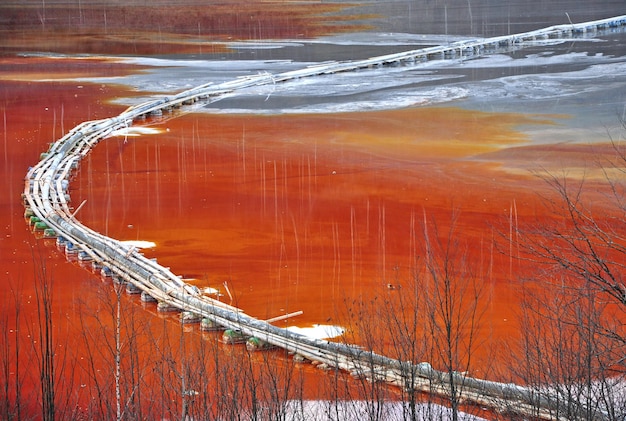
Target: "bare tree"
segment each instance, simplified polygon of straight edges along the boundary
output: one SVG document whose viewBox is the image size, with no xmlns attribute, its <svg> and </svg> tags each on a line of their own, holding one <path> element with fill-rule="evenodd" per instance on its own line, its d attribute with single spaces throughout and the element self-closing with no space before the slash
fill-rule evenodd
<svg viewBox="0 0 626 421">
<path fill-rule="evenodd" d="M 401 415 L 406 421 L 443 416 L 440 412 L 442 399 L 449 405 L 450 418 L 459 420 L 463 399 L 465 374 L 472 372 L 475 351 L 482 345 L 479 341 L 480 323 L 486 306 L 483 288 L 466 253 L 466 246 L 459 241 L 456 234 L 459 214 L 455 212 L 446 231 L 442 236 L 436 222 L 425 217 L 420 229 L 412 218 L 410 226 L 412 250 L 411 264 L 409 268 L 394 266 L 395 278 L 390 280 L 382 294 L 367 303 L 356 300 L 346 304 L 350 326 L 346 338 L 347 342 L 357 343 L 365 349 L 397 358 L 406 384 L 399 391 L 403 406 Z M 365 375 L 358 378 L 356 384 L 367 401 L 367 418 L 373 420 L 387 418 L 390 409 L 386 404 L 394 395 L 389 386 Z M 447 374 L 441 377 L 423 378 L 423 367 L 432 367 Z M 374 371 L 374 360 L 370 368 Z"/>
<path fill-rule="evenodd" d="M 22 419 L 22 389 L 23 377 L 21 364 L 20 362 L 21 346 L 18 334 L 21 321 L 21 308 L 20 293 L 21 287 L 15 288 L 11 285 L 8 285 L 11 295 L 3 305 L 2 307 L 6 309 L 14 309 L 14 313 L 11 316 L 8 312 L 2 314 L 0 321 L 0 332 L 2 332 L 2 346 L 0 349 L 0 382 L 3 386 L 1 391 L 0 406 L 0 417 L 9 420 L 15 419 L 17 420 Z"/>
<path fill-rule="evenodd" d="M 355 419 L 364 416 L 371 421 L 382 420 L 387 418 L 385 403 L 391 399 L 393 395 L 389 388 L 377 374 L 377 363 L 374 358 L 375 353 L 381 354 L 385 352 L 385 343 L 389 333 L 385 321 L 385 316 L 388 309 L 385 305 L 386 300 L 376 297 L 367 303 L 357 299 L 346 303 L 348 313 L 347 318 L 350 322 L 349 327 L 343 338 L 348 345 L 358 343 L 364 350 L 368 351 L 364 367 L 362 360 L 357 364 L 361 371 L 354 373 L 355 379 L 347 387 L 348 399 L 363 403 L 359 406 L 347 407 L 344 411 L 352 411 Z M 338 387 L 339 383 L 335 382 L 334 387 Z"/>
<path fill-rule="evenodd" d="M 68 320 L 55 316 L 53 308 L 53 291 L 54 281 L 45 264 L 45 259 L 40 255 L 36 255 L 37 249 L 32 250 L 32 261 L 37 263 L 33 266 L 34 274 L 34 296 L 36 308 L 35 318 L 27 321 L 27 333 L 32 340 L 31 344 L 30 355 L 35 360 L 39 375 L 36 383 L 39 387 L 39 395 L 37 400 L 40 404 L 41 410 L 41 418 L 45 420 L 63 419 L 72 417 L 78 404 L 74 393 L 76 370 L 76 364 L 70 353 L 68 342 L 58 342 L 56 333 L 61 329 L 68 326 Z M 19 405 L 26 402 L 28 398 Z"/>
<path fill-rule="evenodd" d="M 34 345 L 34 350 L 39 367 L 39 372 L 41 391 L 42 419 L 46 420 L 54 420 L 56 415 L 55 400 L 55 374 L 56 362 L 54 357 L 55 351 L 53 336 L 52 301 L 52 281 L 50 280 L 46 271 L 45 265 L 40 265 L 37 272 L 34 277 L 36 281 L 35 286 L 37 309 L 36 331 L 33 336 L 39 338 L 33 343 L 39 346 Z"/>
<path fill-rule="evenodd" d="M 428 408 L 432 400 L 425 396 L 418 384 L 426 380 L 418 377 L 417 365 L 430 358 L 431 338 L 425 334 L 428 315 L 423 285 L 420 276 L 417 272 L 417 261 L 416 266 L 411 268 L 412 275 L 407 280 L 395 279 L 393 288 L 388 289 L 382 316 L 387 329 L 386 336 L 390 344 L 389 348 L 390 354 L 400 362 L 406 384 L 401 390 L 401 400 L 403 404 L 403 420 L 421 420 L 424 414 L 420 406 L 426 403 Z"/>
<path fill-rule="evenodd" d="M 464 387 L 463 380 L 466 373 L 472 373 L 474 353 L 478 347 L 478 334 L 485 307 L 481 307 L 483 296 L 483 290 L 471 264 L 467 257 L 467 245 L 460 243 L 455 235 L 459 214 L 454 212 L 445 236 L 440 236 L 436 223 L 424 217 L 424 272 L 421 278 L 421 282 L 425 291 L 425 301 L 431 358 L 433 364 L 440 365 L 447 374 L 448 400 L 453 421 L 458 421 Z"/>
<path fill-rule="evenodd" d="M 609 304 L 598 299 L 597 292 L 594 288 L 570 288 L 566 279 L 559 283 L 544 283 L 540 289 L 529 281 L 526 285 L 521 321 L 522 343 L 521 349 L 514 353 L 513 370 L 523 382 L 536 390 L 537 397 L 551 402 L 555 418 L 580 419 L 622 419 L 626 408 L 624 401 L 624 376 L 617 361 L 623 358 L 624 348 L 610 336 L 606 335 L 607 323 L 617 322 Z M 550 290 L 549 295 L 543 292 L 547 286 Z"/>
<path fill-rule="evenodd" d="M 146 415 L 141 392 L 149 388 L 144 383 L 153 358 L 147 348 L 147 342 L 150 334 L 149 326 L 137 317 L 137 305 L 124 295 L 125 286 L 114 282 L 113 286 L 105 283 L 100 289 L 95 300 L 89 305 L 83 305 L 83 309 L 80 313 L 81 344 L 87 355 L 80 357 L 82 373 L 86 378 L 86 387 L 92 398 L 85 412 L 88 417 L 116 419 L 133 419 L 142 418 Z"/>
<path fill-rule="evenodd" d="M 553 400 L 555 417 L 590 419 L 623 419 L 626 410 L 624 388 L 626 377 L 626 330 L 623 323 L 626 306 L 626 224 L 623 220 L 626 208 L 626 154 L 621 143 L 612 140 L 608 149 L 612 154 L 604 153 L 606 160 L 595 163 L 596 169 L 590 169 L 592 177 L 579 179 L 567 175 L 541 174 L 549 189 L 550 195 L 544 199 L 546 212 L 539 223 L 522 226 L 508 242 L 519 241 L 520 257 L 530 263 L 536 270 L 531 279 L 525 280 L 526 298 L 522 313 L 523 329 L 522 349 L 517 355 L 519 361 L 524 361 L 520 375 L 524 381 L 536 388 L 539 395 Z"/>
</svg>

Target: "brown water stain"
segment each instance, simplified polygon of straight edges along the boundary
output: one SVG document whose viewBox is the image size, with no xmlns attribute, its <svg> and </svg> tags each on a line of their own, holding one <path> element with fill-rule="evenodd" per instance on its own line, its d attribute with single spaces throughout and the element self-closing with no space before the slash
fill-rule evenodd
<svg viewBox="0 0 626 421">
<path fill-rule="evenodd" d="M 0 59 L 0 79 L 6 81 L 35 82 L 52 81 L 73 83 L 75 79 L 83 78 L 112 76 L 121 77 L 142 71 L 145 67 L 120 62 L 116 60 L 104 57 L 70 57 L 36 56 L 11 56 Z"/>
<path fill-rule="evenodd" d="M 194 2 L 155 4 L 136 3 L 106 4 L 84 0 L 79 7 L 55 4 L 43 4 L 35 3 L 15 5 L 9 4 L 0 6 L 5 23 L 0 31 L 0 49 L 7 51 L 44 51 L 80 54 L 138 54 L 142 55 L 216 53 L 227 51 L 224 42 L 236 40 L 256 40 L 314 38 L 325 35 L 361 30 L 366 27 L 360 23 L 366 16 L 352 15 L 347 10 L 352 6 L 346 3 L 314 2 L 233 1 L 207 5 Z"/>
<path fill-rule="evenodd" d="M 626 155 L 623 146 L 618 142 L 591 142 L 584 144 L 564 141 L 563 143 L 543 145 L 531 144 L 483 154 L 478 158 L 494 162 L 498 162 L 502 170 L 511 173 L 527 173 L 532 172 L 538 175 L 552 175 L 563 176 L 581 181 L 585 180 L 590 183 L 605 183 L 607 178 L 620 177 L 623 173 L 623 167 Z"/>
</svg>

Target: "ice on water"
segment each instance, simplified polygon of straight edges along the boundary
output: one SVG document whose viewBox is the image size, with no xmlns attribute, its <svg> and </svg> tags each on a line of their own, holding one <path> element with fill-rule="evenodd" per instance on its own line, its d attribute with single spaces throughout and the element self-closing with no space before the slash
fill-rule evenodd
<svg viewBox="0 0 626 421">
<path fill-rule="evenodd" d="M 490 101 L 507 100 L 506 108 L 515 108 L 515 101 L 537 101 L 614 91 L 613 83 L 626 84 L 626 55 L 603 51 L 603 39 L 591 38 L 574 40 L 550 40 L 550 44 L 533 46 L 513 52 L 424 62 L 411 65 L 370 69 L 305 78 L 248 88 L 203 107 L 194 107 L 194 112 L 283 114 L 288 113 L 328 113 L 383 110 L 425 105 L 482 101 L 487 95 Z M 229 46 L 234 53 L 222 56 L 140 57 L 121 57 L 117 59 L 128 63 L 149 66 L 149 70 L 115 81 L 129 85 L 147 96 L 118 99 L 121 104 L 131 105 L 163 95 L 210 83 L 217 85 L 240 77 L 259 74 L 277 75 L 283 72 L 299 70 L 323 62 L 324 56 L 320 49 L 334 52 L 333 48 L 347 48 L 342 60 L 364 58 L 344 56 L 354 50 L 356 55 L 367 51 L 370 57 L 389 52 L 389 47 L 398 52 L 459 41 L 464 38 L 433 35 L 378 33 L 361 33 L 303 41 L 292 41 L 233 43 Z M 288 56 L 311 57 L 311 62 L 272 58 L 271 52 L 289 49 Z M 617 34 L 625 44 L 625 34 Z"/>
</svg>

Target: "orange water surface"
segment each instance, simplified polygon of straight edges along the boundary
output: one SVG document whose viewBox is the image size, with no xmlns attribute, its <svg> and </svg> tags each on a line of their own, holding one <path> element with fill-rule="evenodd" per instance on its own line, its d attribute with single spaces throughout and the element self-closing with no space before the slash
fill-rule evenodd
<svg viewBox="0 0 626 421">
<path fill-rule="evenodd" d="M 587 160 L 592 148 L 578 145 L 533 145 L 521 127 L 557 125 L 561 116 L 488 113 L 452 107 L 427 107 L 389 111 L 310 115 L 218 115 L 194 113 L 144 123 L 158 130 L 157 134 L 112 137 L 100 143 L 83 161 L 71 183 L 70 192 L 74 208 L 85 202 L 76 216 L 84 224 L 115 239 L 150 241 L 156 245 L 142 251 L 198 286 L 220 289 L 222 300 L 234 304 L 253 316 L 265 319 L 301 309 L 304 314 L 279 325 L 333 325 L 352 330 L 355 306 L 389 301 L 414 289 L 430 241 L 452 244 L 464 258 L 462 269 L 481 289 L 472 375 L 508 381 L 512 378 L 510 352 L 519 338 L 518 318 L 523 280 L 534 269 L 514 258 L 518 250 L 503 238 L 524 221 L 543 221 L 542 199 L 552 194 L 546 184 L 531 173 L 533 160 L 552 156 L 559 165 L 589 169 Z M 37 239 L 24 220 L 20 197 L 24 175 L 50 143 L 82 121 L 114 116 L 124 109 L 109 100 L 134 94 L 119 86 L 72 82 L 76 76 L 121 76 L 141 69 L 113 64 L 103 59 L 92 61 L 16 57 L 0 60 L 0 103 L 4 130 L 3 147 L 0 255 L 3 344 L 13 365 L 21 352 L 26 360 L 36 361 L 40 278 L 52 279 L 52 317 L 57 353 L 67 356 L 68 368 L 58 374 L 69 384 L 85 386 L 70 389 L 84 406 L 96 394 L 91 370 L 106 372 L 110 363 L 107 352 L 99 354 L 84 344 L 106 349 L 111 339 L 111 287 L 88 269 L 68 260 L 48 241 Z M 124 308 L 144 330 L 137 338 L 138 355 L 146 361 L 159 361 L 150 338 L 171 335 L 171 347 L 181 346 L 182 331 L 175 316 L 158 314 L 152 305 L 142 305 L 134 297 L 123 297 Z M 22 394 L 37 396 L 36 366 L 23 364 L 8 380 L 22 382 Z M 350 339 L 364 344 L 368 333 L 382 336 L 372 347 L 378 352 L 393 354 L 388 338 L 378 329 L 356 331 Z M 318 398 L 326 376 L 312 369 L 304 369 L 311 382 L 305 395 Z M 593 154 L 611 153 L 608 147 L 596 146 Z M 153 371 L 151 381 L 164 381 Z M 215 334 L 207 343 L 216 344 Z"/>
<path fill-rule="evenodd" d="M 191 114 L 153 124 L 160 134 L 110 138 L 90 154 L 73 184 L 73 200 L 87 202 L 78 215 L 85 224 L 116 239 L 154 242 L 157 246 L 143 252 L 199 286 L 221 289 L 225 300 L 262 319 L 301 309 L 305 313 L 288 323 L 350 326 L 345 309 L 353 302 L 367 303 L 390 294 L 403 294 L 402 285 L 412 285 L 427 233 L 446 242 L 454 218 L 453 240 L 467 256 L 467 269 L 483 290 L 480 306 L 486 310 L 480 324 L 484 344 L 481 364 L 494 364 L 492 351 L 516 339 L 520 267 L 497 242 L 508 232 L 512 211 L 518 220 L 537 213 L 541 182 L 530 175 L 513 175 L 499 169 L 498 162 L 477 159 L 484 153 L 522 144 L 525 136 L 514 128 L 523 124 L 548 124 L 547 120 L 531 116 L 483 113 L 453 108 L 422 108 L 393 111 L 328 115 L 278 116 L 235 116 Z M 227 297 L 225 283 L 233 297 Z"/>
</svg>

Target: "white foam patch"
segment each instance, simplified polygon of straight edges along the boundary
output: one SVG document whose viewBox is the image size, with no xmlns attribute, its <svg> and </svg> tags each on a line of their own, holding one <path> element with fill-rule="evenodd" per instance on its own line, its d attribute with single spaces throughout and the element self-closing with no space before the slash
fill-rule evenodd
<svg viewBox="0 0 626 421">
<path fill-rule="evenodd" d="M 469 90 L 459 87 L 435 87 L 430 89 L 417 90 L 410 92 L 396 92 L 394 96 L 383 93 L 379 95 L 373 94 L 359 100 L 345 101 L 332 101 L 297 107 L 273 108 L 268 109 L 250 108 L 209 108 L 199 109 L 195 111 L 218 114 L 299 114 L 332 113 L 367 111 L 404 108 L 409 107 L 440 104 L 462 99 L 469 95 Z"/>
<path fill-rule="evenodd" d="M 410 46 L 427 44 L 430 45 L 438 45 L 452 42 L 478 40 L 476 37 L 471 37 L 451 35 L 423 34 L 419 34 L 396 32 L 363 32 L 359 33 L 351 33 L 348 35 L 343 34 L 326 36 L 307 40 L 296 40 L 264 41 L 262 45 L 277 45 L 277 47 L 307 45 L 322 45 L 353 46 Z M 242 45 L 252 44 L 253 45 L 259 43 L 255 41 L 251 41 L 248 43 L 227 43 L 226 45 L 232 48 L 238 48 Z"/>
<path fill-rule="evenodd" d="M 478 98 L 501 99 L 505 98 L 516 99 L 550 99 L 561 98 L 595 92 L 613 82 L 623 80 L 626 73 L 626 62 L 608 63 L 591 65 L 581 70 L 566 72 L 543 74 L 536 74 L 512 76 L 486 81 L 473 83 L 467 86 L 471 93 L 472 97 Z M 596 83 L 600 78 L 602 83 Z M 485 89 L 479 89 L 480 85 Z"/>
<path fill-rule="evenodd" d="M 135 127 L 131 126 L 131 127 L 124 128 L 113 131 L 108 137 L 137 137 L 142 135 L 146 135 L 157 134 L 163 132 L 160 129 L 151 127 L 140 127 L 142 126 Z"/>
<path fill-rule="evenodd" d="M 211 287 L 205 287 L 201 290 L 203 294 L 208 295 L 219 295 L 221 296 L 223 294 L 220 294 L 219 290 Z"/>
<path fill-rule="evenodd" d="M 148 241 L 136 240 L 128 240 L 126 241 L 121 241 L 122 244 L 141 249 L 153 248 L 156 247 L 156 243 Z"/>
<path fill-rule="evenodd" d="M 292 60 L 202 60 L 168 59 L 149 57 L 121 57 L 117 58 L 119 62 L 144 66 L 159 67 L 167 69 L 174 67 L 202 69 L 210 71 L 215 70 L 228 71 L 230 72 L 240 70 L 253 70 L 261 68 L 265 68 L 282 64 L 282 65 L 292 63 Z"/>
<path fill-rule="evenodd" d="M 228 47 L 234 49 L 277 49 L 287 47 L 300 47 L 304 45 L 303 43 L 299 42 L 292 42 L 272 41 L 264 42 L 253 41 L 249 42 L 235 42 L 227 43 Z"/>
<path fill-rule="evenodd" d="M 488 68 L 511 67 L 521 68 L 524 67 L 534 67 L 554 65 L 572 64 L 581 65 L 589 65 L 601 62 L 607 62 L 611 59 L 600 54 L 590 55 L 586 53 L 576 52 L 561 54 L 554 54 L 550 51 L 539 54 L 531 54 L 518 58 L 514 58 L 506 54 L 489 54 L 470 60 L 463 61 L 463 66 L 467 68 Z M 447 60 L 445 63 L 459 65 L 452 60 Z"/>
<path fill-rule="evenodd" d="M 328 339 L 338 337 L 344 333 L 344 329 L 338 326 L 328 325 L 322 325 L 316 324 L 311 327 L 303 327 L 293 326 L 287 327 L 287 330 L 315 339 Z"/>
</svg>

